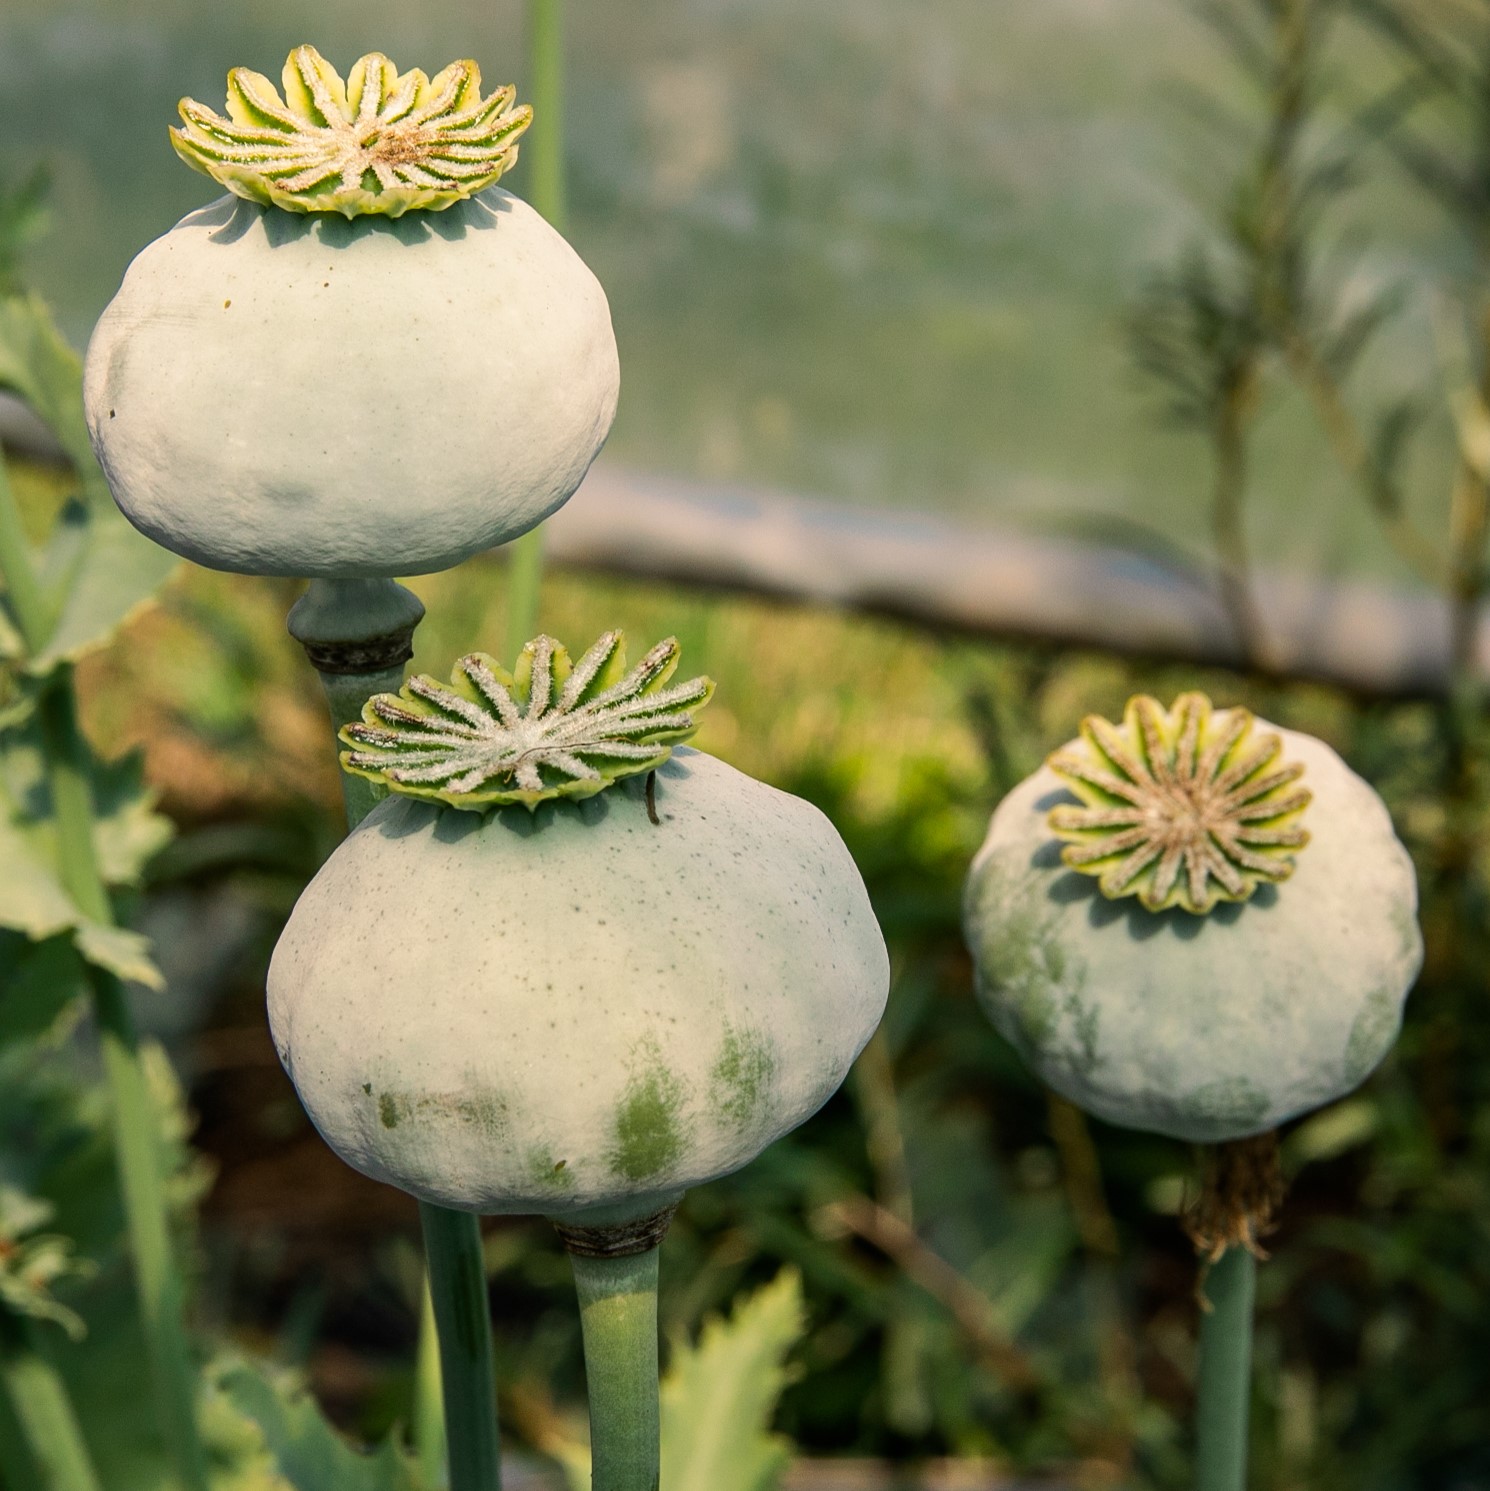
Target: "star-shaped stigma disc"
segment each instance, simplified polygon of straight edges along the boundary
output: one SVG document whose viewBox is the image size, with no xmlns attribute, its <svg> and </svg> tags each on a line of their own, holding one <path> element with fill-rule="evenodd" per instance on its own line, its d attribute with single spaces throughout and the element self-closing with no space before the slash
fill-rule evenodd
<svg viewBox="0 0 1490 1491">
<path fill-rule="evenodd" d="M 399 793 L 476 811 L 518 802 L 532 809 L 549 798 L 588 798 L 622 777 L 656 770 L 698 727 L 697 712 L 709 702 L 715 686 L 706 676 L 671 684 L 681 654 L 676 638 L 660 642 L 628 672 L 623 633 L 613 630 L 602 635 L 576 663 L 554 639 L 543 635 L 527 643 L 510 674 L 486 653 L 473 653 L 457 661 L 449 685 L 422 674 L 409 679 L 398 694 L 376 694 L 363 708 L 362 719 L 341 729 L 343 767 Z"/>
<path fill-rule="evenodd" d="M 489 186 L 517 161 L 519 138 L 531 122 L 532 109 L 514 104 L 515 90 L 509 85 L 482 97 L 480 68 L 470 59 L 453 63 L 431 78 L 418 68 L 401 74 L 387 57 L 375 52 L 358 59 L 345 80 L 312 46 L 300 46 L 290 54 L 282 74 L 283 98 L 266 77 L 241 66 L 229 72 L 226 117 L 189 98 L 180 102 L 183 128 L 171 130 L 172 144 L 184 161 L 246 199 L 292 211 L 398 216 L 411 209 L 441 210 Z"/>
<path fill-rule="evenodd" d="M 1254 717 L 1244 708 L 1216 710 L 1203 693 L 1185 693 L 1167 711 L 1151 696 L 1130 699 L 1120 726 L 1094 715 L 1083 721 L 1080 738 L 1051 756 L 1048 763 L 1082 802 L 1053 808 L 1047 821 L 1065 845 L 1061 859 L 1073 869 L 1099 878 L 1100 891 L 1111 899 L 1133 894 L 1152 912 L 1178 906 L 1198 915 L 1207 913 L 1220 901 L 1245 902 L 1261 883 L 1286 880 L 1310 835 L 1298 822 L 1312 796 L 1299 782 L 1305 767 L 1281 762 L 1282 742 L 1277 734 L 1253 733 Z"/>
</svg>

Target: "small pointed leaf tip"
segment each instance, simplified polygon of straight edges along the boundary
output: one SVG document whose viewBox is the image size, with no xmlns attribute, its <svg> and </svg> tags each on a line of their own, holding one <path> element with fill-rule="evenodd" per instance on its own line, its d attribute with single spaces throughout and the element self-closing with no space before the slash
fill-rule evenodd
<svg viewBox="0 0 1490 1491">
<path fill-rule="evenodd" d="M 656 770 L 698 728 L 697 713 L 713 696 L 714 683 L 706 677 L 671 684 L 681 651 L 675 638 L 659 642 L 628 672 L 623 633 L 611 630 L 600 637 L 575 664 L 564 646 L 544 635 L 527 643 L 510 674 L 486 653 L 473 653 L 456 662 L 449 686 L 423 674 L 410 679 L 397 694 L 377 694 L 363 707 L 362 720 L 342 728 L 342 764 L 348 771 L 386 785 L 390 791 L 476 811 L 519 802 L 532 809 L 549 798 L 593 796 L 623 777 Z"/>
<path fill-rule="evenodd" d="M 1280 736 L 1253 732 L 1254 718 L 1245 708 L 1215 709 L 1204 694 L 1182 694 L 1167 712 L 1149 695 L 1130 698 L 1120 726 L 1094 715 L 1083 721 L 1080 739 L 1052 755 L 1048 763 L 1082 802 L 1052 808 L 1047 822 L 1064 843 L 1062 861 L 1074 870 L 1097 877 L 1102 894 L 1113 899 L 1135 894 L 1146 909 L 1157 912 L 1176 907 L 1203 916 L 1221 902 L 1247 901 L 1261 883 L 1286 880 L 1310 836 L 1299 822 L 1313 795 L 1300 784 L 1304 765 L 1283 763 Z"/>
<path fill-rule="evenodd" d="M 178 105 L 184 127 L 170 129 L 172 144 L 183 160 L 242 198 L 300 213 L 338 212 L 349 218 L 372 213 L 396 217 L 411 209 L 442 210 L 492 184 L 517 161 L 519 138 L 533 119 L 529 105 L 514 106 L 515 88 L 507 85 L 482 98 L 480 68 L 471 60 L 453 62 L 431 79 L 418 69 L 401 74 L 387 57 L 375 52 L 358 59 L 345 81 L 313 46 L 300 46 L 290 53 L 282 73 L 283 97 L 267 77 L 240 66 L 229 73 L 226 117 L 189 98 Z"/>
</svg>

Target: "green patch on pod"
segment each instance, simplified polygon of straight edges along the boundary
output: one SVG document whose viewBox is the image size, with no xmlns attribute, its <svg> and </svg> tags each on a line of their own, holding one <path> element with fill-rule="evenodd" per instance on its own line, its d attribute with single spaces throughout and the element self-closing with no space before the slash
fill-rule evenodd
<svg viewBox="0 0 1490 1491">
<path fill-rule="evenodd" d="M 314 47 L 302 46 L 291 52 L 282 72 L 283 98 L 266 77 L 243 67 L 229 72 L 226 117 L 189 98 L 178 105 L 184 127 L 169 132 L 180 158 L 240 197 L 297 213 L 336 212 L 350 218 L 365 215 L 399 216 L 412 209 L 442 210 L 494 184 L 517 161 L 519 138 L 532 121 L 531 107 L 514 105 L 515 89 L 507 85 L 482 98 L 480 68 L 470 59 L 452 63 L 431 79 L 418 69 L 401 74 L 387 57 L 375 52 L 358 59 L 345 81 Z"/>
<path fill-rule="evenodd" d="M 762 1104 L 769 1098 L 776 1070 L 776 1055 L 769 1039 L 759 1031 L 728 1027 L 711 1071 L 711 1106 L 721 1119 L 741 1130 L 755 1123 Z"/>
<path fill-rule="evenodd" d="M 656 644 L 628 673 L 623 633 L 605 632 L 576 664 L 562 645 L 543 635 L 526 644 L 511 674 L 485 653 L 472 653 L 456 663 L 449 686 L 422 674 L 410 679 L 397 694 L 377 694 L 363 707 L 362 718 L 341 730 L 344 769 L 387 786 L 390 791 L 476 811 L 519 802 L 532 810 L 545 799 L 591 797 L 622 777 L 655 770 L 697 729 L 696 712 L 711 699 L 715 684 L 705 676 L 670 685 L 681 651 L 675 638 Z"/>
<path fill-rule="evenodd" d="M 994 814 L 964 889 L 964 921 L 980 1000 L 1002 1034 L 1053 1089 L 1104 1120 L 1203 1144 L 1247 1139 L 1326 1103 L 1355 1087 L 1386 1054 L 1422 957 L 1413 866 L 1379 797 L 1324 742 L 1188 697 L 1166 712 L 1151 700 L 1133 701 L 1126 714 L 1125 731 L 1098 721 L 1007 795 Z M 1301 849 L 1302 769 L 1307 767 L 1308 847 L 1294 863 L 1266 864 L 1252 886 L 1218 887 L 1203 856 L 1196 886 L 1182 848 L 1169 885 L 1156 880 L 1160 854 L 1123 835 L 1163 838 L 1188 811 L 1203 821 L 1230 794 L 1244 849 L 1254 831 L 1270 832 L 1257 855 Z M 1216 854 L 1233 842 L 1205 828 Z M 1091 806 L 1098 789 L 1108 794 L 1107 808 Z M 1109 810 L 1118 822 L 1090 821 Z"/>
<path fill-rule="evenodd" d="M 1215 710 L 1205 694 L 1182 694 L 1167 712 L 1150 696 L 1131 698 L 1120 726 L 1094 715 L 1083 721 L 1080 740 L 1049 757 L 1049 765 L 1081 800 L 1081 806 L 1058 806 L 1049 814 L 1050 829 L 1066 843 L 1062 858 L 1068 867 L 1098 878 L 1101 892 L 1111 899 L 1135 894 L 1145 908 L 1156 912 L 1175 907 L 1203 916 L 1221 902 L 1246 902 L 1261 884 L 1286 880 L 1310 835 L 1298 824 L 1312 794 L 1298 784 L 1304 766 L 1280 763 L 1282 740 L 1275 734 L 1253 735 L 1253 716 L 1243 708 Z"/>
<path fill-rule="evenodd" d="M 683 1154 L 685 1140 L 679 1116 L 686 1094 L 683 1082 L 661 1062 L 660 1051 L 651 1040 L 642 1046 L 643 1065 L 632 1074 L 615 1114 L 614 1141 L 609 1163 L 616 1174 L 631 1182 L 648 1181 L 672 1167 Z"/>
<path fill-rule="evenodd" d="M 1026 1054 L 1039 1049 L 1055 1028 L 1063 1011 L 1083 1020 L 1088 1032 L 1081 1043 L 1088 1051 L 1094 1046 L 1097 1011 L 1085 1009 L 1082 1000 L 1086 979 L 1085 962 L 1066 947 L 1060 939 L 1058 914 L 1051 910 L 1040 911 L 1013 893 L 1016 887 L 1009 875 L 992 870 L 980 893 L 987 899 L 1012 908 L 994 921 L 979 956 L 982 975 L 1002 988 L 1013 1019 L 1008 1035 Z"/>
<path fill-rule="evenodd" d="M 498 1095 L 490 1092 L 430 1093 L 411 1094 L 385 1089 L 375 1095 L 380 1125 L 391 1131 L 405 1121 L 437 1114 L 450 1116 L 479 1129 L 496 1139 L 505 1134 L 508 1126 L 507 1103 Z M 372 1097 L 371 1084 L 364 1083 L 362 1089 Z"/>
</svg>

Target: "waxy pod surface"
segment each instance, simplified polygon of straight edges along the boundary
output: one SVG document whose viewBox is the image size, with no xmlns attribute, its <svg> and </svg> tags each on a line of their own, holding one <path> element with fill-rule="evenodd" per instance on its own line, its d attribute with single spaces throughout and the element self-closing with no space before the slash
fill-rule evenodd
<svg viewBox="0 0 1490 1491">
<path fill-rule="evenodd" d="M 266 575 L 377 577 L 439 571 L 533 528 L 575 491 L 610 429 L 617 402 L 620 369 L 606 298 L 598 281 L 560 234 L 521 200 L 495 185 L 442 211 L 390 217 L 292 213 L 229 196 L 191 213 L 137 256 L 93 333 L 85 368 L 85 404 L 93 444 L 117 502 L 134 526 L 170 550 L 211 568 Z"/>
<path fill-rule="evenodd" d="M 277 1050 L 319 1132 L 356 1169 L 444 1206 L 477 1212 L 620 1220 L 657 1210 L 686 1189 L 735 1170 L 818 1109 L 835 1090 L 879 1021 L 888 991 L 888 955 L 860 876 L 835 829 L 817 809 L 697 751 L 680 749 L 656 774 L 657 825 L 650 821 L 642 777 L 589 799 L 475 814 L 408 799 L 386 799 L 333 855 L 303 894 L 279 942 L 269 973 L 269 1015 Z"/>
<path fill-rule="evenodd" d="M 1151 913 L 1133 899 L 1105 900 L 1093 879 L 1066 867 L 1047 818 L 1051 807 L 1076 800 L 1048 765 L 1020 784 L 999 805 L 965 887 L 964 922 L 976 965 L 978 995 L 996 1026 L 1047 1084 L 1088 1111 L 1117 1124 L 1208 1144 L 1259 1134 L 1352 1090 L 1381 1063 L 1398 1033 L 1404 1001 L 1423 960 L 1414 870 L 1378 795 L 1315 737 L 1257 722 L 1283 739 L 1283 759 L 1302 762 L 1313 800 L 1304 819 L 1311 838 L 1289 879 L 1200 917 L 1182 909 Z"/>
</svg>

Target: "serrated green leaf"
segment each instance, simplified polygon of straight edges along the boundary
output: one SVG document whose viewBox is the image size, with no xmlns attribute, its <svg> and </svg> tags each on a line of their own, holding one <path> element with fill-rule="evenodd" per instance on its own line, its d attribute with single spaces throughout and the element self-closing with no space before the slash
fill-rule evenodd
<svg viewBox="0 0 1490 1491">
<path fill-rule="evenodd" d="M 197 1122 L 189 1106 L 187 1094 L 164 1048 L 154 1041 L 143 1041 L 140 1047 L 140 1057 L 155 1113 L 161 1142 L 169 1158 L 165 1182 L 168 1204 L 173 1214 L 187 1216 L 211 1187 L 215 1172 L 210 1160 L 192 1150 L 190 1141 Z"/>
<path fill-rule="evenodd" d="M 677 1343 L 662 1391 L 662 1428 L 661 1485 L 672 1491 L 772 1491 L 791 1456 L 788 1442 L 767 1430 L 771 1414 L 788 1375 L 784 1359 L 805 1328 L 800 1276 L 789 1268 L 735 1307 L 728 1320 L 707 1320 L 695 1347 Z"/>
<path fill-rule="evenodd" d="M 150 942 L 145 936 L 132 930 L 81 919 L 75 931 L 74 942 L 79 952 L 88 962 L 107 971 L 128 982 L 136 982 L 155 990 L 164 989 L 164 978 L 150 956 Z"/>
<path fill-rule="evenodd" d="M 0 298 L 0 387 L 17 395 L 49 426 L 78 472 L 85 489 L 91 488 L 107 498 L 107 490 L 92 454 L 85 423 L 81 391 L 81 361 L 61 333 L 44 302 L 35 295 L 11 295 Z"/>
<path fill-rule="evenodd" d="M 0 928 L 22 934 L 35 943 L 71 930 L 75 946 L 84 959 L 125 979 L 156 989 L 164 988 L 164 979 L 149 955 L 150 942 L 142 934 L 93 921 L 82 913 L 44 857 L 36 853 L 31 843 L 4 811 L 4 800 L 0 797 Z"/>
<path fill-rule="evenodd" d="M 88 508 L 79 498 L 70 498 L 64 504 L 57 516 L 45 543 L 35 557 L 35 567 L 38 580 L 45 591 L 60 591 L 75 573 L 84 553 L 88 529 Z"/>
<path fill-rule="evenodd" d="M 106 761 L 89 752 L 88 770 L 94 825 L 94 850 L 104 882 L 111 887 L 137 885 L 146 864 L 173 836 L 171 821 L 154 810 L 158 794 L 144 780 L 142 753 L 130 752 Z M 33 853 L 57 870 L 56 845 L 50 818 L 50 792 L 45 755 L 38 730 L 25 721 L 0 734 L 0 804 L 9 808 L 12 825 L 29 841 Z"/>
<path fill-rule="evenodd" d="M 82 1318 L 53 1294 L 53 1286 L 63 1280 L 90 1277 L 96 1271 L 88 1261 L 77 1258 L 73 1241 L 60 1235 L 39 1232 L 56 1216 L 52 1203 L 12 1186 L 0 1182 L 0 1312 L 59 1325 L 74 1342 L 82 1339 L 87 1332 Z"/>
<path fill-rule="evenodd" d="M 770 1283 L 736 1305 L 728 1320 L 715 1317 L 705 1321 L 697 1345 L 674 1341 L 669 1369 L 661 1385 L 661 1486 L 670 1491 L 774 1491 L 793 1451 L 789 1442 L 767 1430 L 779 1393 L 790 1377 L 784 1358 L 806 1329 L 801 1282 L 798 1271 L 787 1267 Z M 545 1447 L 548 1454 L 557 1461 L 570 1491 L 590 1491 L 591 1463 L 588 1447 L 576 1438 Z"/>
<path fill-rule="evenodd" d="M 59 1294 L 84 1319 L 88 1332 L 86 1350 L 56 1350 L 54 1362 L 67 1380 L 68 1393 L 106 1474 L 107 1491 L 160 1491 L 168 1476 L 152 1414 L 140 1414 L 138 1396 L 119 1387 L 136 1380 L 144 1350 L 132 1280 L 122 1252 L 123 1228 L 107 1097 L 82 1049 L 61 1039 L 57 1036 L 0 1047 L 0 1180 L 48 1202 L 56 1211 L 46 1224 L 47 1231 L 72 1238 L 79 1255 L 103 1265 L 94 1280 L 69 1283 Z"/>
<path fill-rule="evenodd" d="M 42 564 L 56 620 L 46 646 L 26 664 L 34 672 L 45 672 L 108 642 L 116 630 L 150 599 L 180 561 L 133 529 L 114 504 L 89 442 L 83 412 L 81 363 L 56 326 L 44 303 L 34 296 L 0 297 L 0 388 L 19 395 L 51 428 L 73 466 L 82 490 L 82 501 L 68 506 L 47 547 Z M 19 656 L 6 635 L 0 631 L 0 656 Z"/>
<path fill-rule="evenodd" d="M 107 506 L 90 504 L 86 511 L 86 525 L 81 554 L 71 576 L 52 636 L 40 655 L 27 664 L 32 671 L 44 672 L 108 643 L 117 630 L 153 601 L 156 593 L 180 561 L 132 528 L 107 497 Z"/>
<path fill-rule="evenodd" d="M 57 878 L 50 864 L 35 851 L 27 835 L 20 830 L 4 801 L 0 798 L 0 927 L 19 932 L 33 940 L 40 940 L 75 927 L 81 919 L 81 914 Z"/>
<path fill-rule="evenodd" d="M 203 1443 L 209 1462 L 209 1475 L 212 1491 L 295 1491 L 290 1483 L 277 1471 L 263 1430 L 228 1398 L 216 1383 L 213 1371 L 208 1370 L 198 1417 Z"/>
<path fill-rule="evenodd" d="M 122 978 L 158 989 L 164 981 L 150 958 L 148 939 L 130 930 L 101 924 L 86 915 L 66 890 L 60 877 L 44 757 L 33 729 L 22 727 L 0 733 L 0 926 L 38 942 L 69 930 L 82 957 Z M 152 796 L 142 783 L 138 758 L 125 757 L 109 764 L 90 759 L 90 778 L 97 814 L 94 826 L 94 848 L 107 884 L 134 883 L 145 861 L 169 839 L 170 824 L 152 811 Z"/>
<path fill-rule="evenodd" d="M 354 1449 L 327 1423 L 314 1399 L 291 1374 L 271 1374 L 242 1360 L 219 1364 L 208 1376 L 225 1401 L 261 1430 L 275 1472 L 292 1491 L 422 1491 L 411 1459 L 390 1438 L 370 1454 Z"/>
<path fill-rule="evenodd" d="M 131 752 L 107 762 L 93 761 L 91 779 L 95 826 L 95 848 L 104 882 L 112 887 L 137 884 L 147 863 L 173 838 L 175 828 L 169 819 L 154 810 L 158 795 L 144 780 L 142 753 Z"/>
</svg>

